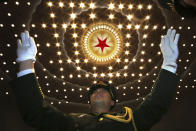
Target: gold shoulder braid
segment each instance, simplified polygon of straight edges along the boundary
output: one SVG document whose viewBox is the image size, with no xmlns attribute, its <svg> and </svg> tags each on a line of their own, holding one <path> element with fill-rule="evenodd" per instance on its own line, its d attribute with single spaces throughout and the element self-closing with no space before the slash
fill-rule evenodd
<svg viewBox="0 0 196 131">
<path fill-rule="evenodd" d="M 103 116 L 110 119 L 125 123 L 129 123 L 132 119 L 133 127 L 134 125 L 134 130 L 137 131 L 137 129 L 134 121 L 132 109 L 128 107 L 124 107 L 126 112 L 125 113 L 124 115 L 120 116 L 121 115 L 117 116 L 108 114 L 104 114 Z M 127 115 L 128 113 L 128 119 L 125 119 L 125 118 Z"/>
</svg>

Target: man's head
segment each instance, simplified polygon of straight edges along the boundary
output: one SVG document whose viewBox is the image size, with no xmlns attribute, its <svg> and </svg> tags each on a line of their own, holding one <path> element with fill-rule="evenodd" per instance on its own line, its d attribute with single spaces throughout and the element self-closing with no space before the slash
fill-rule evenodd
<svg viewBox="0 0 196 131">
<path fill-rule="evenodd" d="M 116 100 L 117 95 L 116 92 L 115 88 L 109 84 L 107 83 L 109 82 L 103 81 L 98 81 L 98 83 L 97 84 L 93 84 L 90 88 L 88 95 L 89 96 L 90 106 L 91 109 L 95 108 L 108 109 L 109 111 L 115 106 Z"/>
</svg>

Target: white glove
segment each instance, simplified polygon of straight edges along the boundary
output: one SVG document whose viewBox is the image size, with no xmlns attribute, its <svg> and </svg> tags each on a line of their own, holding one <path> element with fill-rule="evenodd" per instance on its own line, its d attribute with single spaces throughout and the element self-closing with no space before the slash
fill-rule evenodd
<svg viewBox="0 0 196 131">
<path fill-rule="evenodd" d="M 174 73 L 176 73 L 177 67 L 177 66 L 176 62 L 179 54 L 178 47 L 179 34 L 176 34 L 176 30 L 174 29 L 175 30 L 168 29 L 167 35 L 164 36 L 161 41 L 161 45 L 160 46 L 163 57 L 163 61 L 162 68 Z"/>
<path fill-rule="evenodd" d="M 31 59 L 31 60 L 36 61 L 36 60 L 35 56 L 36 58 L 37 49 L 34 39 L 34 38 L 29 36 L 29 32 L 27 31 L 26 31 L 22 33 L 21 34 L 22 43 L 20 39 L 17 42 L 17 57 L 16 62 L 18 62 L 18 63 L 23 61 Z"/>
</svg>

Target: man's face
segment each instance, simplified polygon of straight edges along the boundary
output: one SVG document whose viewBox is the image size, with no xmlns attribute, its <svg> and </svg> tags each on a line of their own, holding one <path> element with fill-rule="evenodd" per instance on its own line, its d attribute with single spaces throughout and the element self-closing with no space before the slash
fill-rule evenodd
<svg viewBox="0 0 196 131">
<path fill-rule="evenodd" d="M 92 107 L 92 105 L 101 103 L 107 106 L 111 106 L 114 105 L 114 102 L 111 98 L 110 94 L 106 89 L 102 88 L 97 88 L 99 89 L 96 89 L 90 97 L 91 105 Z"/>
</svg>

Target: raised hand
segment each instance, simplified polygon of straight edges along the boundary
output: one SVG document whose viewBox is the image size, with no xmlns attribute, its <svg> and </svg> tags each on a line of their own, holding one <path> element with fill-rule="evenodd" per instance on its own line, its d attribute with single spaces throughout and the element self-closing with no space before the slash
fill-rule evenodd
<svg viewBox="0 0 196 131">
<path fill-rule="evenodd" d="M 177 69 L 177 65 L 176 62 L 179 55 L 178 46 L 179 34 L 176 34 L 176 30 L 168 29 L 167 35 L 164 36 L 161 41 L 161 46 L 160 44 L 161 51 L 163 55 L 163 61 L 162 68 L 170 71 L 174 73 L 175 73 Z"/>
<path fill-rule="evenodd" d="M 29 36 L 29 32 L 27 31 L 21 33 L 21 37 L 22 41 L 19 39 L 18 38 L 17 45 L 17 57 L 16 62 L 20 63 L 21 62 L 27 60 L 31 60 L 36 61 L 37 48 L 35 43 L 34 38 Z"/>
</svg>

